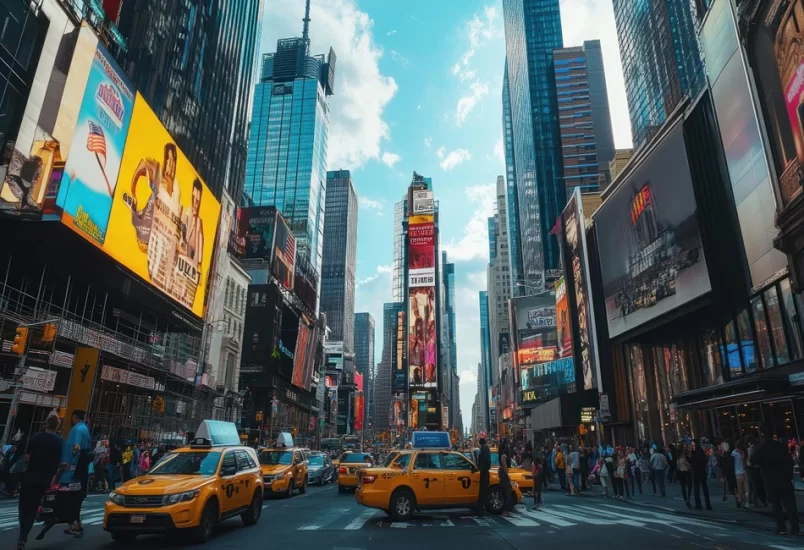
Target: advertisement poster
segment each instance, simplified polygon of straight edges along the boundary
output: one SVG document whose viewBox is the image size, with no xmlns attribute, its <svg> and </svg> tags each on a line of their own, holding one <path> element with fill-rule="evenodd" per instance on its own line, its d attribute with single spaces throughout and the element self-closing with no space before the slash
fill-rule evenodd
<svg viewBox="0 0 804 550">
<path fill-rule="evenodd" d="M 283 217 L 277 213 L 274 231 L 274 246 L 271 267 L 272 272 L 278 281 L 288 290 L 294 290 L 295 239 Z"/>
<path fill-rule="evenodd" d="M 410 288 L 409 301 L 409 318 L 408 325 L 409 333 L 408 352 L 409 374 L 409 384 L 411 388 L 437 388 L 437 376 L 436 313 L 437 303 L 435 299 L 435 287 Z"/>
<path fill-rule="evenodd" d="M 355 431 L 363 431 L 364 401 L 364 395 L 356 395 L 355 398 L 355 403 L 354 408 L 355 412 L 354 425 Z"/>
<path fill-rule="evenodd" d="M 558 349 L 558 357 L 562 358 L 572 356 L 573 352 L 572 341 L 572 326 L 570 320 L 567 290 L 564 277 L 562 276 L 555 282 L 556 304 L 556 318 Z"/>
<path fill-rule="evenodd" d="M 521 368 L 521 387 L 523 406 L 534 406 L 568 393 L 576 392 L 574 361 L 572 357 L 567 357 L 548 362 Z"/>
<path fill-rule="evenodd" d="M 433 214 L 434 210 L 434 196 L 432 191 L 426 190 L 412 190 L 413 206 L 413 215 L 416 216 L 420 215 Z"/>
<path fill-rule="evenodd" d="M 305 385 L 306 364 L 308 357 L 309 346 L 312 332 L 306 323 L 300 319 L 299 324 L 299 329 L 296 347 L 296 351 L 294 359 L 291 383 L 295 386 L 302 389 L 308 389 Z"/>
<path fill-rule="evenodd" d="M 554 293 L 550 291 L 537 295 L 513 298 L 510 303 L 511 311 L 511 317 L 513 321 L 512 331 L 516 336 L 515 347 L 517 362 L 519 366 L 540 362 L 549 361 L 557 357 L 558 353 L 558 340 L 556 328 L 556 302 Z"/>
<path fill-rule="evenodd" d="M 392 402 L 392 426 L 397 429 L 404 428 L 405 424 L 405 418 L 406 414 L 405 407 L 405 402 L 401 400 L 396 400 Z"/>
<path fill-rule="evenodd" d="M 230 242 L 233 252 L 241 259 L 245 260 L 260 259 L 270 261 L 274 240 L 274 228 L 276 221 L 276 208 L 272 206 L 265 207 L 255 207 L 239 208 L 233 236 Z"/>
<path fill-rule="evenodd" d="M 134 105 L 135 93 L 126 76 L 102 45 L 98 43 L 77 120 L 73 140 L 55 203 L 62 211 L 62 222 L 98 246 L 103 245 Z"/>
<path fill-rule="evenodd" d="M 434 223 L 431 216 L 420 216 L 415 219 L 409 219 L 408 233 L 409 245 L 408 272 L 409 288 L 430 287 L 435 287 L 435 236 Z"/>
<path fill-rule="evenodd" d="M 201 318 L 204 312 L 204 298 L 221 206 L 142 97 L 137 95 L 129 129 L 131 138 L 127 140 L 103 249 L 117 261 Z"/>
<path fill-rule="evenodd" d="M 311 311 L 316 311 L 317 303 L 318 273 L 310 262 L 302 255 L 296 255 L 294 271 L 294 288 L 297 295 Z"/>
<path fill-rule="evenodd" d="M 787 115 L 792 133 L 796 157 L 799 165 L 804 162 L 804 53 L 802 46 L 802 24 L 804 24 L 804 2 L 800 0 L 793 0 L 787 3 L 787 8 L 781 18 L 776 34 L 776 54 L 779 73 L 784 91 Z M 784 2 L 774 4 L 784 5 Z"/>
<path fill-rule="evenodd" d="M 280 373 L 292 379 L 295 361 L 299 348 L 297 344 L 300 333 L 300 325 L 303 325 L 293 310 L 283 304 L 281 307 L 281 318 L 280 331 L 272 354 L 278 361 Z"/>
<path fill-rule="evenodd" d="M 395 351 L 392 356 L 392 393 L 401 393 L 406 391 L 407 385 L 407 376 L 405 354 L 405 338 L 406 330 L 405 315 L 404 311 L 398 311 L 396 320 Z"/>
<path fill-rule="evenodd" d="M 616 337 L 707 293 L 711 288 L 697 217 L 697 210 L 686 152 L 682 124 L 677 124 L 652 152 L 595 213 L 607 320 L 611 337 Z M 566 233 L 568 242 L 573 247 L 573 241 L 585 236 L 571 222 L 572 213 L 568 214 Z"/>
</svg>

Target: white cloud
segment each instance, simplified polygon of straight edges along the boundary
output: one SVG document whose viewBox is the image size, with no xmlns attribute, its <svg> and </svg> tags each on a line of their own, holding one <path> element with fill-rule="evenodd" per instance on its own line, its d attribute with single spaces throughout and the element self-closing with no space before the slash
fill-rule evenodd
<svg viewBox="0 0 804 550">
<path fill-rule="evenodd" d="M 394 29 L 386 33 L 386 36 L 392 36 L 396 34 L 398 30 Z"/>
<path fill-rule="evenodd" d="M 387 277 L 390 282 L 390 275 L 393 268 L 389 265 L 378 265 L 375 273 L 361 280 L 356 281 L 356 288 L 358 288 L 371 283 L 381 278 Z"/>
<path fill-rule="evenodd" d="M 463 385 L 472 386 L 476 388 L 477 378 L 477 374 L 475 369 L 474 373 L 472 370 L 464 369 L 459 372 L 460 380 L 460 384 Z"/>
<path fill-rule="evenodd" d="M 431 137 L 425 137 L 424 140 L 424 144 L 429 151 L 431 149 L 432 139 Z"/>
<path fill-rule="evenodd" d="M 418 105 L 417 106 L 417 110 L 421 110 L 421 104 L 420 104 Z"/>
<path fill-rule="evenodd" d="M 391 274 L 392 272 L 392 265 L 378 265 L 377 268 L 377 273 L 384 274 Z"/>
<path fill-rule="evenodd" d="M 374 40 L 374 21 L 356 5 L 355 0 L 314 0 L 311 7 L 311 53 L 327 53 L 332 46 L 337 56 L 335 95 L 330 98 L 330 119 L 328 165 L 351 170 L 362 166 L 369 160 L 380 158 L 381 142 L 390 138 L 390 128 L 383 118 L 385 108 L 398 90 L 394 79 L 381 73 L 378 63 L 384 52 Z M 274 52 L 277 39 L 300 35 L 305 0 L 268 0 L 265 10 L 265 23 L 261 51 Z"/>
<path fill-rule="evenodd" d="M 409 60 L 397 51 L 395 50 L 391 50 L 391 56 L 393 60 L 404 67 L 407 67 Z"/>
<path fill-rule="evenodd" d="M 377 210 L 382 210 L 383 206 L 381 202 L 364 196 L 360 196 L 358 200 L 359 206 L 366 209 Z"/>
<path fill-rule="evenodd" d="M 458 149 L 450 152 L 445 155 L 443 153 L 443 146 L 437 153 L 441 159 L 440 166 L 444 171 L 449 171 L 466 161 L 471 159 L 471 155 L 467 149 Z"/>
<path fill-rule="evenodd" d="M 383 304 L 392 301 L 392 284 L 391 279 L 392 265 L 377 265 L 375 273 L 368 277 L 357 282 L 356 286 L 360 289 L 355 294 L 355 312 L 369 312 L 375 320 L 375 353 L 374 362 L 379 362 L 381 356 L 383 344 L 382 338 L 383 324 Z"/>
<path fill-rule="evenodd" d="M 394 164 L 401 160 L 401 157 L 397 154 L 389 152 L 382 153 L 381 159 L 383 163 L 390 167 L 394 166 Z"/>
<path fill-rule="evenodd" d="M 471 111 L 479 101 L 489 93 L 489 87 L 487 82 L 474 81 L 469 87 L 469 95 L 462 96 L 458 101 L 456 109 L 456 121 L 459 126 L 463 123 Z"/>
<path fill-rule="evenodd" d="M 443 159 L 444 157 L 445 152 L 445 148 L 443 145 L 436 150 L 436 156 L 437 154 L 438 158 Z"/>
<path fill-rule="evenodd" d="M 505 150 L 502 138 L 498 138 L 495 142 L 494 147 L 494 158 L 504 165 L 505 163 Z"/>
<path fill-rule="evenodd" d="M 468 261 L 476 259 L 488 260 L 488 218 L 493 215 L 496 203 L 496 183 L 469 186 L 465 189 L 465 193 L 474 206 L 474 210 L 470 219 L 464 227 L 462 236 L 459 240 L 451 239 L 442 248 L 447 251 L 450 261 Z"/>
<path fill-rule="evenodd" d="M 562 17 L 562 28 L 564 43 L 566 47 L 582 45 L 584 41 L 597 39 L 601 41 L 609 102 L 615 145 L 619 148 L 630 148 L 632 143 L 630 120 L 627 103 L 617 35 L 612 3 L 595 0 L 561 0 L 560 5 L 562 14 L 572 14 L 572 17 Z"/>
<path fill-rule="evenodd" d="M 469 42 L 469 47 L 452 67 L 450 71 L 461 83 L 468 83 L 468 87 L 458 101 L 456 107 L 456 123 L 460 126 L 474 108 L 489 92 L 488 82 L 481 80 L 476 70 L 471 67 L 471 62 L 476 53 L 491 40 L 502 36 L 502 31 L 497 22 L 498 17 L 497 8 L 493 6 L 485 6 L 482 18 L 476 13 L 466 24 L 466 36 Z"/>
</svg>

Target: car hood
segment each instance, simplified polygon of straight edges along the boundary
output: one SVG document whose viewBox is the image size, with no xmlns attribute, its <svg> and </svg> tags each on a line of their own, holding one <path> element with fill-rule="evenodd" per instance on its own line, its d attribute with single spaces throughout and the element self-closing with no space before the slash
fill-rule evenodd
<svg viewBox="0 0 804 550">
<path fill-rule="evenodd" d="M 135 496 L 140 495 L 165 495 L 179 493 L 200 488 L 206 484 L 213 482 L 214 478 L 209 476 L 167 475 L 146 475 L 127 482 L 117 490 L 118 494 Z"/>
<path fill-rule="evenodd" d="M 263 475 L 275 475 L 289 471 L 292 467 L 288 465 L 261 465 L 261 468 Z"/>
</svg>

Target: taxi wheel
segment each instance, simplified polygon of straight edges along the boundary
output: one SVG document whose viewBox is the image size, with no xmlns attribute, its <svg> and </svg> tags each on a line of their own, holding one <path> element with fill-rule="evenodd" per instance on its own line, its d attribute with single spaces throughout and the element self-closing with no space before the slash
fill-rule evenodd
<svg viewBox="0 0 804 550">
<path fill-rule="evenodd" d="M 295 482 L 291 477 L 288 482 L 288 489 L 285 495 L 285 498 L 291 498 L 293 495 L 293 491 L 295 487 Z"/>
<path fill-rule="evenodd" d="M 255 491 L 254 495 L 248 510 L 241 515 L 241 518 L 245 526 L 251 526 L 256 524 L 261 516 L 262 506 L 262 500 L 260 491 Z"/>
<path fill-rule="evenodd" d="M 305 478 L 302 485 L 299 489 L 299 493 L 301 494 L 305 494 L 307 489 L 307 479 Z"/>
<path fill-rule="evenodd" d="M 494 486 L 489 488 L 488 499 L 487 497 L 486 508 L 489 513 L 497 515 L 502 513 L 505 503 L 505 497 L 499 486 Z"/>
<path fill-rule="evenodd" d="M 415 498 L 412 492 L 407 489 L 399 489 L 391 496 L 390 507 L 391 516 L 394 521 L 407 521 L 412 518 L 415 508 Z"/>
<path fill-rule="evenodd" d="M 214 501 L 210 501 L 206 505 L 202 513 L 199 525 L 193 529 L 192 537 L 196 543 L 206 543 L 211 539 L 218 516 L 217 505 Z"/>
</svg>

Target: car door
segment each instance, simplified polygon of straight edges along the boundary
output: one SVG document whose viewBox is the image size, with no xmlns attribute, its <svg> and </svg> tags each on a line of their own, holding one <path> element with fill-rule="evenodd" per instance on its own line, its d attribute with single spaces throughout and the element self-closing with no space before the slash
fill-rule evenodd
<svg viewBox="0 0 804 550">
<path fill-rule="evenodd" d="M 440 453 L 434 452 L 419 452 L 415 457 L 410 475 L 410 482 L 415 494 L 417 505 L 430 506 L 442 503 L 444 499 L 445 483 L 445 477 L 444 472 L 441 468 L 441 457 Z"/>
<path fill-rule="evenodd" d="M 293 477 L 296 487 L 302 487 L 306 479 L 305 460 L 303 453 L 299 450 L 295 450 L 293 453 Z"/>
<path fill-rule="evenodd" d="M 246 450 L 235 450 L 238 467 L 238 472 L 235 489 L 235 498 L 237 502 L 237 507 L 247 507 L 250 503 L 255 490 L 254 483 L 254 473 L 258 465 L 249 456 Z"/>
<path fill-rule="evenodd" d="M 445 498 L 451 503 L 472 503 L 477 502 L 479 493 L 479 473 L 476 467 L 466 457 L 459 453 L 444 453 L 441 458 L 442 468 L 445 474 Z"/>
<path fill-rule="evenodd" d="M 221 515 L 225 515 L 240 507 L 237 493 L 238 467 L 234 449 L 225 452 L 221 463 L 219 476 L 220 486 L 219 498 L 220 502 L 220 511 Z"/>
</svg>

